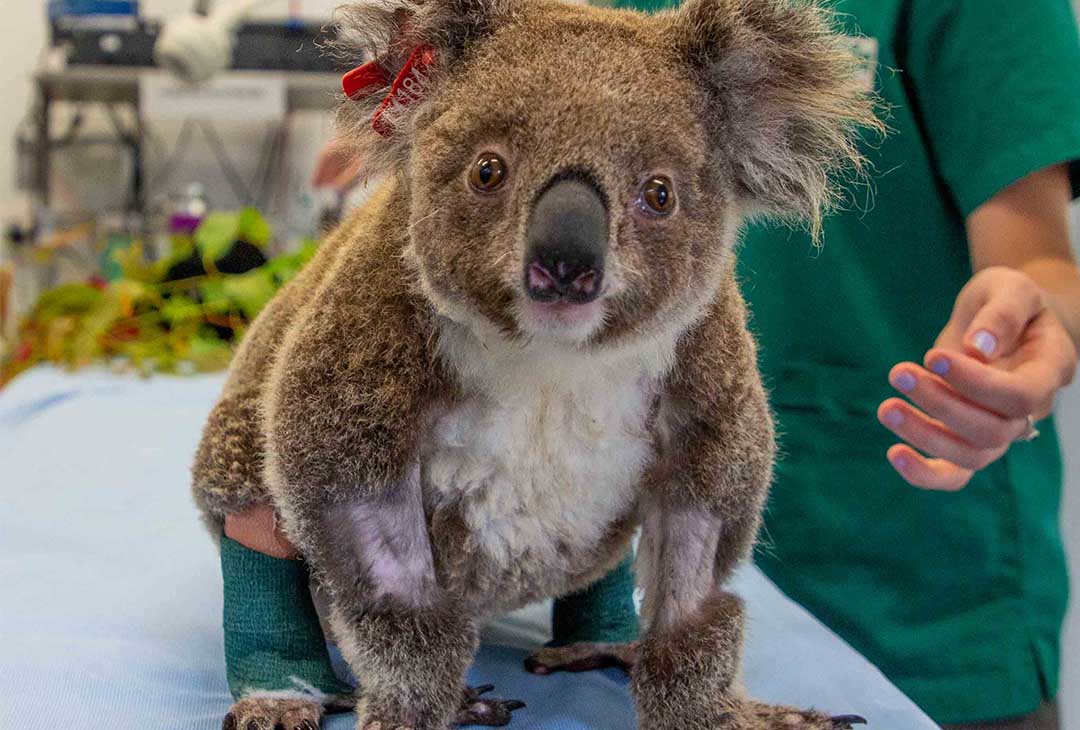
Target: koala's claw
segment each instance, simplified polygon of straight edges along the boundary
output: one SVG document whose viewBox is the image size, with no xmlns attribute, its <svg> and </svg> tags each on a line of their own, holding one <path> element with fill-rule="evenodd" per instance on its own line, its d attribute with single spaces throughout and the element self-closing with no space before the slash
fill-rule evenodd
<svg viewBox="0 0 1080 730">
<path fill-rule="evenodd" d="M 852 714 L 831 716 L 812 710 L 802 710 L 790 707 L 768 705 L 760 702 L 750 701 L 737 714 L 743 717 L 744 722 L 734 724 L 738 727 L 748 727 L 757 730 L 852 730 L 852 726 L 867 724 L 866 718 Z"/>
<path fill-rule="evenodd" d="M 545 647 L 525 660 L 525 669 L 532 674 L 545 675 L 558 671 L 581 672 L 615 667 L 629 674 L 637 659 L 638 647 L 636 643 L 621 644 L 580 642 L 559 647 Z"/>
<path fill-rule="evenodd" d="M 222 723 L 222 730 L 319 730 L 322 708 L 317 702 L 303 700 L 250 697 L 237 701 L 226 715 Z"/>
<path fill-rule="evenodd" d="M 484 685 L 474 688 L 466 688 L 462 706 L 459 710 L 455 719 L 455 725 L 480 725 L 493 727 L 506 726 L 511 720 L 513 711 L 526 707 L 524 702 L 517 700 L 504 700 L 496 698 L 482 699 L 480 696 L 495 689 L 493 685 Z"/>
</svg>

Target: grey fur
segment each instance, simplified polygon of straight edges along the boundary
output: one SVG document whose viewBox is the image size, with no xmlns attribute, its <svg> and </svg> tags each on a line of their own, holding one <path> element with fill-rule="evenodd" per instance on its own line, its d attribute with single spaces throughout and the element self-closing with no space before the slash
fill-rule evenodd
<svg viewBox="0 0 1080 730">
<path fill-rule="evenodd" d="M 255 323 L 205 432 L 194 469 L 196 497 L 212 524 L 252 503 L 271 503 L 329 599 L 332 631 L 361 682 L 360 727 L 442 730 L 459 714 L 479 623 L 493 612 L 583 588 L 612 568 L 624 554 L 635 526 L 644 521 L 643 571 L 650 626 L 634 658 L 633 684 L 641 726 L 663 730 L 831 729 L 829 717 L 747 700 L 737 683 L 742 607 L 719 587 L 754 544 L 776 451 L 772 423 L 733 269 L 734 240 L 743 217 L 758 210 L 805 219 L 813 230 L 835 196 L 831 176 L 862 166 L 854 142 L 858 125 L 879 127 L 855 79 L 855 65 L 817 6 L 801 0 L 698 0 L 658 17 L 536 0 L 428 0 L 355 6 L 340 15 L 346 40 L 394 75 L 418 44 L 432 45 L 437 62 L 423 82 L 423 99 L 391 109 L 394 134 L 388 141 L 371 131 L 371 115 L 387 90 L 343 103 L 344 133 L 388 175 L 370 202 L 343 226 Z M 521 292 L 525 229 L 539 192 L 568 171 L 585 174 L 609 205 L 606 287 L 581 329 L 530 305 Z M 492 194 L 478 194 L 465 183 L 473 155 L 494 150 L 505 158 L 509 181 Z M 634 198 L 645 175 L 670 177 L 678 203 L 670 217 L 651 219 Z"/>
</svg>

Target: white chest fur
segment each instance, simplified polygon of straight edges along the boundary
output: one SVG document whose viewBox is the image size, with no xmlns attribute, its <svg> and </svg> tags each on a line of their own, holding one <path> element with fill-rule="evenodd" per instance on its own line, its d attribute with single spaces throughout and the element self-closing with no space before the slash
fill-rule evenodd
<svg viewBox="0 0 1080 730">
<path fill-rule="evenodd" d="M 464 522 L 490 561 L 505 567 L 525 558 L 541 570 L 575 568 L 566 564 L 598 544 L 610 523 L 627 513 L 637 497 L 640 478 L 653 452 L 648 423 L 658 380 L 670 363 L 671 343 L 656 343 L 646 350 L 598 355 L 500 343 L 480 344 L 465 333 L 444 332 L 441 351 L 458 372 L 468 395 L 464 401 L 436 420 L 429 451 L 424 455 L 422 471 L 427 498 L 462 503 Z"/>
</svg>

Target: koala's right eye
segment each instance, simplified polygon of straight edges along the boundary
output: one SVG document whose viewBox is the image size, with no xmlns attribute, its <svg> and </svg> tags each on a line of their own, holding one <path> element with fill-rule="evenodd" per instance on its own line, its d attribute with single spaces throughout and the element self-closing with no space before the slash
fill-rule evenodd
<svg viewBox="0 0 1080 730">
<path fill-rule="evenodd" d="M 672 183 L 670 179 L 661 175 L 649 179 L 642 187 L 638 200 L 638 207 L 648 214 L 657 217 L 663 217 L 671 214 L 675 207 L 675 197 Z"/>
<path fill-rule="evenodd" d="M 507 172 L 506 164 L 500 156 L 492 152 L 486 152 L 481 154 L 473 164 L 469 173 L 469 182 L 472 188 L 478 192 L 485 193 L 495 192 L 504 182 Z"/>
</svg>

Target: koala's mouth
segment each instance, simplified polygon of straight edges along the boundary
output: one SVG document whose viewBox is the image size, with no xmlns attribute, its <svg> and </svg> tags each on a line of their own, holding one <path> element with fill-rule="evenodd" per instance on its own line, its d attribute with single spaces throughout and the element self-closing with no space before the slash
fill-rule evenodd
<svg viewBox="0 0 1080 730">
<path fill-rule="evenodd" d="M 546 336 L 573 341 L 584 341 L 593 335 L 603 323 L 606 304 L 605 299 L 601 296 L 584 303 L 579 303 L 566 299 L 544 302 L 529 299 L 523 303 L 519 317 L 519 325 L 528 334 Z"/>
</svg>

